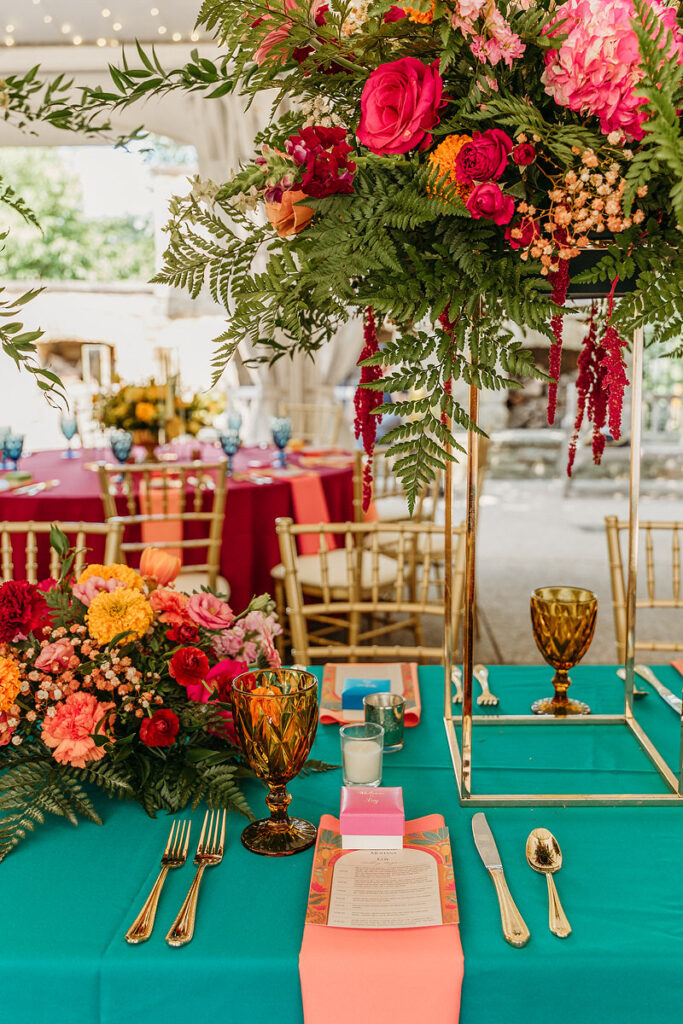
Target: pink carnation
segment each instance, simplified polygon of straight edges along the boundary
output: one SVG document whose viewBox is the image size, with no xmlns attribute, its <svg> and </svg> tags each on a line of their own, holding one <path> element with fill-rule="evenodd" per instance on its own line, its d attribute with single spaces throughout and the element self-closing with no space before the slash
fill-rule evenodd
<svg viewBox="0 0 683 1024">
<path fill-rule="evenodd" d="M 177 627 L 188 622 L 187 608 L 190 600 L 186 594 L 169 589 L 160 588 L 152 592 L 149 597 L 149 602 L 158 620 L 169 625 Z"/>
<path fill-rule="evenodd" d="M 96 744 L 92 735 L 97 731 L 100 736 L 105 734 L 98 725 L 109 711 L 116 706 L 112 703 L 99 703 L 93 694 L 81 691 L 71 694 L 55 706 L 55 715 L 45 717 L 42 722 L 42 738 L 46 745 L 52 748 L 52 755 L 60 764 L 68 764 L 74 767 L 85 768 L 88 762 L 100 760 L 105 754 L 104 747 Z"/>
<path fill-rule="evenodd" d="M 513 60 L 522 56 L 525 51 L 525 46 L 520 37 L 513 32 L 509 24 L 497 8 L 493 7 L 489 11 L 484 22 L 484 28 L 485 34 L 474 35 L 470 44 L 470 48 L 474 56 L 482 62 L 496 65 L 502 60 L 507 67 L 511 67 Z"/>
<path fill-rule="evenodd" d="M 222 630 L 228 628 L 234 619 L 234 614 L 230 606 L 212 594 L 204 592 L 191 595 L 187 607 L 187 614 L 194 623 L 203 628 L 215 630 Z"/>
<path fill-rule="evenodd" d="M 557 9 L 553 25 L 559 22 L 557 32 L 567 36 L 558 49 L 546 53 L 546 68 L 542 78 L 546 91 L 560 105 L 583 114 L 587 113 L 599 118 L 602 131 L 606 134 L 621 130 L 630 139 L 641 139 L 644 135 L 642 124 L 647 119 L 646 98 L 635 95 L 634 88 L 642 76 L 637 38 L 630 22 L 635 13 L 632 0 L 568 0 Z M 677 25 L 675 9 L 658 0 L 648 0 L 649 5 L 662 24 L 673 33 L 674 44 L 664 56 L 668 58 L 676 56 L 678 64 L 683 63 L 683 35 Z"/>
<path fill-rule="evenodd" d="M 80 662 L 72 644 L 68 639 L 60 639 L 43 647 L 35 661 L 35 668 L 39 671 L 55 674 L 76 666 Z"/>
</svg>

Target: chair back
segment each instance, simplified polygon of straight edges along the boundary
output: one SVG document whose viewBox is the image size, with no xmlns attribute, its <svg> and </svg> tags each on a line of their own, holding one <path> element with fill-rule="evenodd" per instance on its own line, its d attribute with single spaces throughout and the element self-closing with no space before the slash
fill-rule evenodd
<svg viewBox="0 0 683 1024">
<path fill-rule="evenodd" d="M 279 407 L 280 415 L 289 417 L 292 422 L 292 436 L 306 443 L 325 445 L 337 445 L 343 417 L 343 408 L 337 401 L 323 404 L 282 402 Z"/>
<path fill-rule="evenodd" d="M 636 609 L 654 609 L 683 612 L 683 598 L 681 592 L 681 537 L 683 522 L 671 521 L 646 521 L 639 524 L 639 544 L 644 551 L 645 574 L 639 573 L 639 592 L 636 596 Z M 618 661 L 623 662 L 626 656 L 627 559 L 622 552 L 622 537 L 628 538 L 629 523 L 618 521 L 616 515 L 605 518 L 609 560 Z M 636 638 L 635 651 L 658 651 L 683 652 L 683 613 L 671 616 L 672 640 Z M 661 582 L 662 576 L 669 576 L 670 585 Z M 656 576 L 655 569 L 656 563 L 661 571 Z M 668 573 L 662 570 L 668 561 Z"/>
<path fill-rule="evenodd" d="M 289 518 L 277 518 L 276 524 L 283 566 L 294 663 L 310 664 L 313 659 L 388 660 L 399 658 L 440 661 L 443 657 L 443 646 L 393 644 L 386 646 L 375 642 L 383 636 L 397 631 L 402 623 L 394 621 L 360 632 L 361 616 L 407 616 L 406 627 L 420 616 L 431 616 L 444 623 L 443 580 L 433 577 L 432 566 L 443 562 L 444 527 L 425 523 L 343 523 L 310 525 L 296 524 Z M 465 550 L 464 523 L 453 529 L 453 570 L 452 585 L 453 635 L 457 636 L 464 596 Z M 318 558 L 319 588 L 301 587 L 296 538 L 302 534 L 317 534 L 319 539 Z M 309 634 L 308 620 L 325 618 L 338 619 L 342 616 L 349 618 L 348 642 L 321 641 Z M 342 539 L 342 547 L 329 552 L 324 538 L 330 532 Z"/>
<path fill-rule="evenodd" d="M 118 556 L 125 561 L 128 555 L 138 554 L 147 547 L 205 553 L 205 561 L 182 566 L 181 572 L 207 572 L 209 586 L 215 588 L 219 571 L 220 551 L 225 511 L 227 463 L 223 460 L 211 463 L 144 463 L 121 466 L 99 466 L 100 489 L 107 521 L 119 522 L 123 532 Z M 179 524 L 181 536 L 158 540 L 154 539 L 154 528 L 164 524 Z M 126 510 L 122 515 L 120 507 L 122 502 Z"/>
<path fill-rule="evenodd" d="M 24 522 L 0 522 L 0 582 L 22 578 L 34 584 L 39 582 L 38 575 L 40 553 L 39 548 L 40 539 L 44 538 L 44 544 L 48 543 L 49 534 L 54 524 L 68 537 L 75 552 L 73 570 L 75 577 L 81 573 L 88 562 L 95 560 L 87 555 L 89 548 L 88 541 L 93 537 L 104 538 L 104 555 L 103 564 L 110 564 L 116 561 L 121 537 L 121 526 L 116 523 L 89 523 L 41 522 L 28 521 Z M 60 575 L 62 561 L 55 550 L 50 547 L 49 560 L 49 575 L 55 579 Z M 22 558 L 23 568 L 17 573 L 18 567 L 15 563 L 23 542 Z"/>
</svg>

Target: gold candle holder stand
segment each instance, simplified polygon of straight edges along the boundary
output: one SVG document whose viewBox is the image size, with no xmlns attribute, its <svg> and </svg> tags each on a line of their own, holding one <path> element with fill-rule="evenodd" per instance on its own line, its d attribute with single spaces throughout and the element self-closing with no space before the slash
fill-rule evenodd
<svg viewBox="0 0 683 1024">
<path fill-rule="evenodd" d="M 451 679 L 454 661 L 452 589 L 452 466 L 447 462 L 445 478 L 445 574 L 446 584 L 444 602 L 444 723 L 461 805 L 475 807 L 508 806 L 666 806 L 683 804 L 683 718 L 682 714 L 678 776 L 673 771 L 635 717 L 633 700 L 635 644 L 642 413 L 643 331 L 641 327 L 634 332 L 631 407 L 632 412 L 629 508 L 629 548 L 626 616 L 627 620 L 625 702 L 623 714 L 579 716 L 560 718 L 532 715 L 473 715 L 473 650 L 476 583 L 477 477 L 479 459 L 477 426 L 478 416 L 478 390 L 471 385 L 469 393 L 469 415 L 474 428 L 468 431 L 465 595 L 462 714 L 453 714 Z M 478 793 L 473 786 L 473 727 L 496 727 L 520 725 L 548 728 L 593 726 L 626 728 L 654 766 L 669 790 L 663 793 Z"/>
</svg>

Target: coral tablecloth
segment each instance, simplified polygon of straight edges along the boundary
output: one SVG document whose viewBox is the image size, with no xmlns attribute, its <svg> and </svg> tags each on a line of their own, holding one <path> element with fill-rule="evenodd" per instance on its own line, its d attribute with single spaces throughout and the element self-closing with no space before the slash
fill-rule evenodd
<svg viewBox="0 0 683 1024">
<path fill-rule="evenodd" d="M 83 823 L 76 829 L 59 819 L 42 826 L 0 865 L 3 926 L 0 930 L 0 1020 L 17 1024 L 303 1024 L 298 970 L 313 852 L 273 860 L 248 853 L 238 840 L 244 820 L 229 816 L 224 863 L 208 871 L 202 883 L 194 941 L 182 949 L 169 949 L 163 939 L 193 877 L 190 865 L 170 874 L 160 902 L 155 933 L 145 945 L 128 947 L 123 937 L 155 879 L 169 827 L 167 815 L 151 821 L 137 805 L 98 800 L 105 826 Z M 486 811 L 504 864 L 510 889 L 532 933 L 526 948 L 517 950 L 503 942 L 495 891 L 472 843 L 471 810 L 459 808 L 442 721 L 442 669 L 420 670 L 423 715 L 419 726 L 406 732 L 404 749 L 385 758 L 385 784 L 403 786 L 407 818 L 438 811 L 444 815 L 451 837 L 465 965 L 460 1024 L 525 1024 L 541 1015 L 556 1024 L 657 1024 L 679 1020 L 683 997 L 683 890 L 678 881 L 683 843 L 683 808 L 493 808 Z M 613 785 L 630 792 L 657 784 L 653 769 L 634 741 L 617 727 L 548 727 L 539 735 L 524 725 L 475 733 L 474 761 L 489 792 L 510 784 L 531 792 L 574 783 L 588 791 Z M 529 869 L 523 853 L 527 835 L 537 825 L 553 830 L 565 859 L 556 883 L 574 933 L 564 942 L 549 933 L 546 880 Z M 489 680 L 505 711 L 527 711 L 532 700 L 551 690 L 549 667 L 492 667 Z M 316 821 L 339 808 L 340 771 L 300 777 L 291 784 L 292 812 Z M 623 689 L 613 667 L 580 666 L 572 672 L 572 689 L 598 711 L 617 712 L 623 705 Z M 680 720 L 652 693 L 637 705 L 637 713 L 671 763 L 676 765 Z M 339 763 L 338 727 L 320 726 L 312 755 Z M 399 962 L 385 980 L 391 986 L 410 984 L 410 965 Z M 681 679 L 672 667 L 656 666 L 660 680 L 680 693 Z M 265 811 L 263 786 L 252 783 L 248 795 L 257 814 Z M 194 842 L 203 812 L 194 814 Z"/>
<path fill-rule="evenodd" d="M 221 572 L 231 585 L 231 604 L 240 611 L 254 594 L 273 590 L 269 570 L 280 561 L 274 519 L 280 516 L 294 516 L 290 477 L 275 477 L 268 483 L 259 484 L 247 479 L 229 480 L 221 556 Z M 0 492 L 0 520 L 85 521 L 102 522 L 103 516 L 97 473 L 84 465 L 98 458 L 112 462 L 111 453 L 80 451 L 80 459 L 64 460 L 62 452 L 38 452 L 20 461 L 20 468 L 32 473 L 33 481 L 59 479 L 59 485 L 31 497 Z M 353 518 L 353 501 L 352 464 L 347 467 L 306 467 L 306 473 L 316 472 L 320 477 L 331 521 L 345 521 Z M 250 469 L 258 474 L 257 462 L 270 469 L 275 451 L 258 448 L 243 448 L 234 459 L 237 476 Z M 206 461 L 216 461 L 224 456 L 217 446 L 203 445 L 202 457 Z M 47 575 L 47 560 L 44 556 L 41 572 Z M 298 455 L 291 455 L 290 462 L 294 467 L 298 462 Z M 120 511 L 126 513 L 122 503 Z"/>
</svg>

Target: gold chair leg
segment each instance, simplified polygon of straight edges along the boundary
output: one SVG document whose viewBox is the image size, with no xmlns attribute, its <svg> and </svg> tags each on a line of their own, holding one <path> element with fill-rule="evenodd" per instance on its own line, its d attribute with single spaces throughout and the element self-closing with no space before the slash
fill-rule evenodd
<svg viewBox="0 0 683 1024">
<path fill-rule="evenodd" d="M 274 595 L 278 620 L 282 626 L 283 632 L 277 636 L 275 641 L 277 651 L 280 657 L 281 661 L 285 662 L 285 639 L 288 632 L 285 622 L 286 614 L 285 591 L 283 581 L 275 578 L 274 583 Z"/>
</svg>

